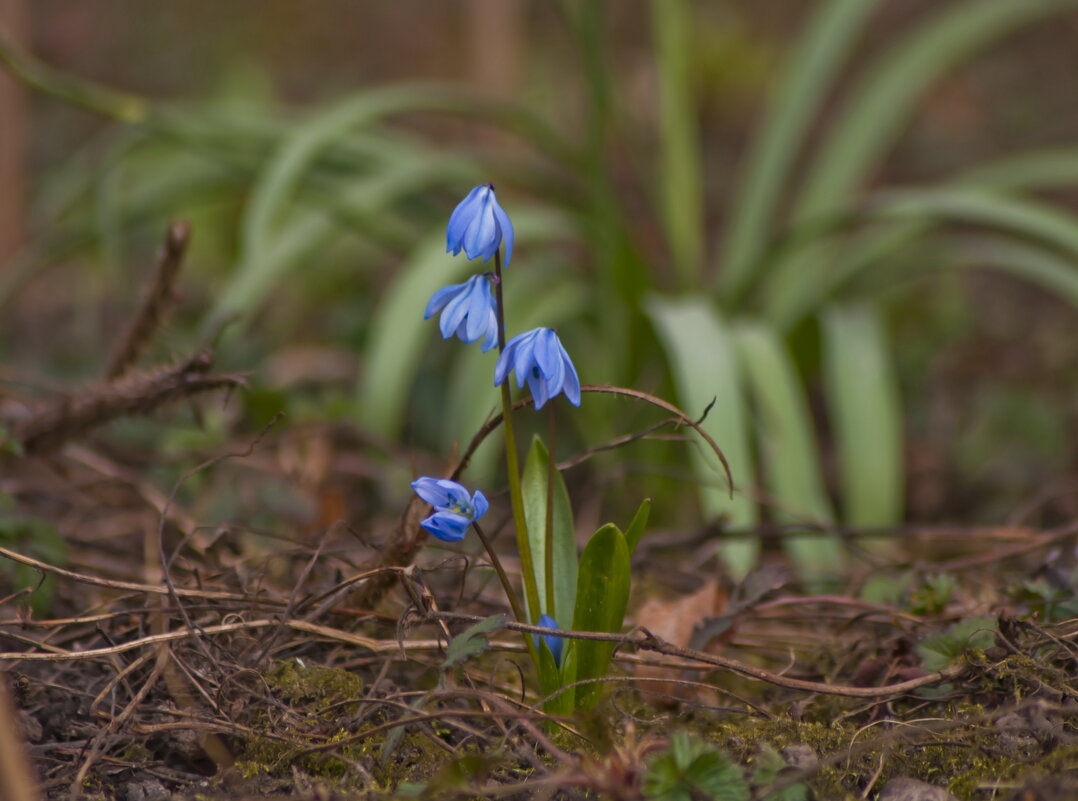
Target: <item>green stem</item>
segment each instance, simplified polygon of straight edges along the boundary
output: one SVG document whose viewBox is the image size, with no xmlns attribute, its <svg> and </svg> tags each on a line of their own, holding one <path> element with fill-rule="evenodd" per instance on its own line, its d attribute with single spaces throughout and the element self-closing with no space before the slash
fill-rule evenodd
<svg viewBox="0 0 1078 801">
<path fill-rule="evenodd" d="M 472 525 L 482 543 L 502 585 L 517 621 L 525 624 L 528 622 L 520 607 L 508 577 L 495 551 L 477 522 L 473 520 Z"/>
<path fill-rule="evenodd" d="M 512 403 L 508 377 L 501 383 L 501 396 L 506 444 L 507 468 L 510 498 L 521 566 L 522 579 L 530 613 L 537 619 L 540 612 L 539 598 L 532 559 L 524 510 L 518 454 L 512 416 Z M 500 250 L 494 253 L 499 352 L 504 351 L 506 340 Z"/>
<path fill-rule="evenodd" d="M 544 548 L 545 554 L 545 585 L 547 605 L 547 612 L 553 620 L 558 620 L 555 603 L 554 582 L 554 541 L 553 500 L 556 470 L 555 463 L 556 433 L 556 418 L 554 410 L 554 400 L 550 399 L 548 407 L 549 431 L 548 436 L 548 471 L 545 503 L 546 507 Z"/>
</svg>

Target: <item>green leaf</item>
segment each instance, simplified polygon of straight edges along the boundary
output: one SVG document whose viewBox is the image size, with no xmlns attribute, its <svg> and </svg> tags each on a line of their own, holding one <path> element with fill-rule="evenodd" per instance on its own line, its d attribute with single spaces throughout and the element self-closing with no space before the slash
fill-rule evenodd
<svg viewBox="0 0 1078 801">
<path fill-rule="evenodd" d="M 805 521 L 824 527 L 834 522 L 834 516 L 823 485 L 821 460 L 806 399 L 791 358 L 773 330 L 759 324 L 744 322 L 735 327 L 734 335 L 748 379 L 757 414 L 757 425 L 766 484 L 777 505 L 776 517 L 787 522 Z M 844 560 L 841 546 L 833 535 L 825 534 L 817 537 L 791 537 L 783 545 L 802 577 L 811 587 L 820 588 L 826 583 L 825 579 L 839 571 Z"/>
<path fill-rule="evenodd" d="M 901 404 L 884 328 L 875 310 L 868 304 L 829 305 L 822 316 L 824 374 L 827 399 L 837 448 L 845 524 L 858 527 L 890 525 L 901 521 L 904 495 L 904 466 L 902 446 Z"/>
<path fill-rule="evenodd" d="M 543 441 L 536 435 L 525 461 L 521 484 L 525 516 L 541 607 L 538 613 L 545 613 L 559 621 L 566 620 L 576 605 L 577 579 L 577 553 L 571 503 L 568 492 L 560 472 L 555 467 L 552 497 L 553 516 L 553 576 L 554 598 L 552 607 L 546 592 L 546 533 L 547 507 L 550 466 L 550 456 Z M 536 610 L 528 610 L 533 619 L 538 616 Z"/>
<path fill-rule="evenodd" d="M 721 315 L 705 300 L 698 297 L 667 299 L 656 295 L 649 298 L 646 308 L 666 353 L 680 406 L 691 414 L 698 414 L 715 401 L 702 426 L 723 449 L 736 482 L 742 487 L 752 482 L 754 471 L 753 458 L 749 443 L 749 427 L 742 387 L 742 374 L 734 341 Z M 690 460 L 699 483 L 698 494 L 703 513 L 710 520 L 724 515 L 732 528 L 748 528 L 754 526 L 758 520 L 756 507 L 751 498 L 739 490 L 729 497 L 721 467 L 710 452 L 698 439 L 693 439 L 696 446 L 690 450 Z M 719 552 L 735 580 L 743 578 L 756 564 L 759 544 L 750 539 L 721 544 Z"/>
<path fill-rule="evenodd" d="M 870 14 L 878 4 L 878 0 L 832 0 L 819 4 L 786 67 L 764 123 L 760 126 L 748 159 L 745 174 L 741 181 L 721 252 L 720 273 L 723 303 L 732 303 L 741 297 L 768 245 L 774 229 L 775 207 L 788 184 L 790 170 L 803 150 L 808 130 L 839 70 L 851 51 Z"/>
<path fill-rule="evenodd" d="M 504 614 L 495 614 L 473 625 L 454 637 L 447 647 L 445 660 L 442 665 L 443 669 L 452 667 L 486 650 L 490 646 L 486 636 L 505 627 L 508 617 Z"/>
<path fill-rule="evenodd" d="M 440 234 L 433 234 L 420 244 L 402 269 L 397 281 L 381 299 L 365 345 L 364 369 L 359 387 L 358 412 L 360 425 L 391 435 L 399 430 L 406 412 L 408 394 L 417 373 L 424 346 L 433 333 L 430 325 L 424 325 L 423 311 L 430 297 L 440 286 L 460 280 L 468 273 L 470 266 L 465 260 L 447 260 L 444 251 L 444 237 Z"/>
<path fill-rule="evenodd" d="M 31 516 L 21 517 L 5 511 L 0 513 L 0 544 L 18 552 L 56 566 L 64 566 L 67 562 L 66 542 L 54 526 L 45 519 Z M 33 591 L 29 598 L 31 608 L 37 617 L 49 617 L 52 612 L 52 603 L 56 590 L 56 577 L 50 574 L 44 574 L 29 565 L 1 560 L 0 572 L 8 575 L 15 591 L 31 587 Z M 0 496 L 5 499 L 10 496 Z"/>
<path fill-rule="evenodd" d="M 650 762 L 644 777 L 644 793 L 646 798 L 658 801 L 749 801 L 751 793 L 739 767 L 726 755 L 709 744 L 692 738 L 684 732 L 676 732 L 671 738 L 667 749 Z"/>
<path fill-rule="evenodd" d="M 579 631 L 620 633 L 627 607 L 630 587 L 630 570 L 629 549 L 623 534 L 614 524 L 607 524 L 596 531 L 584 549 L 580 559 L 576 605 L 573 617 L 573 629 Z M 605 677 L 615 645 L 615 643 L 581 640 L 575 643 L 576 657 L 576 681 Z M 598 701 L 602 690 L 601 684 L 596 683 L 577 687 L 576 708 L 589 709 Z"/>
<path fill-rule="evenodd" d="M 815 159 L 795 208 L 794 220 L 796 228 L 810 228 L 846 212 L 880 161 L 899 136 L 922 96 L 941 75 L 992 41 L 1037 20 L 1078 6 L 1078 0 L 968 0 L 958 4 L 946 4 L 911 33 L 897 38 L 897 44 L 883 53 L 866 71 L 837 120 L 821 154 Z M 836 260 L 832 245 L 815 241 L 788 250 L 773 267 L 769 288 L 764 294 L 769 304 L 768 317 L 788 329 L 798 319 L 778 313 L 778 307 L 787 308 L 803 293 L 813 293 L 816 284 Z"/>
<path fill-rule="evenodd" d="M 638 544 L 640 539 L 646 528 L 651 508 L 651 498 L 643 500 L 625 532 L 625 538 L 629 549 L 630 557 Z"/>
<path fill-rule="evenodd" d="M 893 190 L 875 194 L 870 202 L 869 214 L 887 219 L 915 219 L 941 220 L 981 226 L 998 231 L 1004 231 L 1029 240 L 1041 242 L 1062 252 L 1078 257 L 1078 221 L 1074 215 L 1056 207 L 993 190 L 970 187 Z"/>
<path fill-rule="evenodd" d="M 960 244 L 962 251 L 972 263 L 1006 272 L 1037 285 L 1066 301 L 1078 308 L 1078 272 L 1074 259 L 1066 258 L 1044 248 L 999 236 L 984 235 L 963 240 Z"/>
<path fill-rule="evenodd" d="M 995 645 L 996 618 L 988 616 L 982 616 L 962 620 L 942 632 L 926 636 L 917 647 L 917 653 L 921 657 L 924 669 L 929 672 L 942 670 L 962 657 L 967 649 L 977 649 L 984 650 Z"/>
<path fill-rule="evenodd" d="M 1076 0 L 968 0 L 959 4 L 945 4 L 910 33 L 897 38 L 897 43 L 882 54 L 862 75 L 821 154 L 815 163 L 798 204 L 797 218 L 801 221 L 833 212 L 851 197 L 901 133 L 923 94 L 947 71 L 993 41 L 1042 18 L 1062 13 L 1078 7 Z"/>
<path fill-rule="evenodd" d="M 786 761 L 773 747 L 766 743 L 760 747 L 754 761 L 755 768 L 752 775 L 752 784 L 760 786 L 767 786 L 779 779 L 781 773 L 788 768 Z M 808 801 L 808 786 L 803 782 L 798 782 L 780 791 L 763 795 L 761 801 Z"/>
<path fill-rule="evenodd" d="M 685 288 L 698 284 L 702 262 L 703 240 L 703 191 L 695 106 L 692 82 L 691 47 L 692 14 L 688 0 L 652 0 L 652 15 L 660 99 L 659 136 L 661 147 L 658 180 L 661 190 L 663 218 L 674 266 Z"/>
</svg>

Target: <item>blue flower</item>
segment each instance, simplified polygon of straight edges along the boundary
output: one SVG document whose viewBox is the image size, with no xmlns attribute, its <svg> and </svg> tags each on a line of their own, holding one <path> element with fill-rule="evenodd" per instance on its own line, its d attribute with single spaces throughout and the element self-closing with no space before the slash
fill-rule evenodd
<svg viewBox="0 0 1078 801">
<path fill-rule="evenodd" d="M 552 635 L 542 635 L 542 639 L 546 643 L 554 658 L 556 665 L 561 666 L 564 644 L 563 638 Z M 560 628 L 555 620 L 547 614 L 542 614 L 538 620 L 536 625 L 547 628 L 558 629 Z M 535 646 L 539 648 L 539 634 L 534 635 Z"/>
<path fill-rule="evenodd" d="M 482 258 L 484 262 L 496 253 L 504 236 L 505 242 L 505 265 L 509 264 L 513 245 L 514 233 L 512 224 L 508 216 L 498 203 L 492 184 L 484 184 L 474 188 L 454 210 L 447 225 L 447 252 L 457 255 L 463 249 L 469 259 Z"/>
<path fill-rule="evenodd" d="M 522 387 L 526 381 L 532 394 L 536 409 L 541 408 L 548 399 L 562 392 L 573 405 L 580 406 L 581 394 L 579 379 L 573 364 L 554 331 L 548 328 L 538 328 L 517 336 L 507 343 L 498 360 L 495 370 L 495 386 L 500 385 L 511 371 L 516 371 L 518 386 Z"/>
<path fill-rule="evenodd" d="M 485 353 L 497 344 L 498 330 L 495 300 L 490 290 L 489 280 L 485 274 L 474 275 L 465 283 L 445 286 L 434 293 L 426 307 L 424 319 L 428 319 L 438 312 L 443 311 L 439 323 L 443 338 L 448 339 L 455 335 L 464 342 L 471 343 L 483 338 L 481 349 Z"/>
<path fill-rule="evenodd" d="M 421 526 L 437 538 L 444 541 L 455 542 L 463 539 L 471 523 L 483 516 L 490 506 L 483 494 L 478 490 L 470 496 L 467 489 L 458 483 L 447 479 L 421 477 L 410 484 L 418 496 L 435 508 L 435 513 L 421 522 Z"/>
</svg>

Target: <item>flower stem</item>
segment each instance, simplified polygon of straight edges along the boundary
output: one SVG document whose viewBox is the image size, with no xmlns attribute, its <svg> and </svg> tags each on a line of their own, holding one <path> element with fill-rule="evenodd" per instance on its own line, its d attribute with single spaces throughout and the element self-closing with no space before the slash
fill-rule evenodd
<svg viewBox="0 0 1078 801">
<path fill-rule="evenodd" d="M 549 424 L 547 445 L 548 449 L 548 469 L 545 504 L 546 510 L 544 539 L 545 549 L 545 587 L 547 603 L 547 613 L 556 620 L 558 619 L 555 602 L 554 583 L 554 491 L 556 472 L 555 459 L 556 437 L 556 417 L 552 398 L 548 405 L 548 416 Z M 568 610 L 562 610 L 563 614 Z"/>
<path fill-rule="evenodd" d="M 472 525 L 483 545 L 499 578 L 513 611 L 514 615 L 518 622 L 528 623 L 520 607 L 508 577 L 495 551 L 477 522 L 472 520 Z"/>
<path fill-rule="evenodd" d="M 512 417 L 512 403 L 508 377 L 501 385 L 501 396 L 506 444 L 507 469 L 511 504 L 517 540 L 523 582 L 529 611 L 534 619 L 525 622 L 534 622 L 541 613 L 523 503 L 518 452 Z M 501 262 L 500 251 L 494 253 L 499 353 L 504 350 L 506 342 Z"/>
</svg>

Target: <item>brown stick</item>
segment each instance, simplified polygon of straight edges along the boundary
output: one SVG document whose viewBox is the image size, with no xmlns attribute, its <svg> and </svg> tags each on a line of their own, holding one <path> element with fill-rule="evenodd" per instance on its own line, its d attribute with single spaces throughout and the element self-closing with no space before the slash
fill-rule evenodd
<svg viewBox="0 0 1078 801">
<path fill-rule="evenodd" d="M 51 403 L 17 426 L 12 435 L 29 454 L 53 451 L 63 444 L 115 419 L 129 415 L 146 414 L 170 402 L 212 390 L 235 388 L 244 384 L 243 376 L 236 375 L 216 375 L 208 373 L 212 363 L 212 352 L 204 350 L 187 359 L 151 372 L 136 374 L 82 390 L 78 396 Z"/>
<path fill-rule="evenodd" d="M 0 670 L 0 733 L 0 801 L 36 801 L 40 798 L 37 781 L 30 763 L 28 753 L 17 723 L 17 711 L 11 693 L 6 673 Z"/>
<path fill-rule="evenodd" d="M 153 336 L 166 320 L 175 302 L 174 284 L 187 249 L 190 237 L 190 224 L 181 221 L 170 224 L 163 245 L 158 251 L 156 269 L 153 281 L 143 299 L 139 310 L 110 359 L 105 375 L 106 380 L 114 380 L 125 374 L 135 363 L 146 348 Z"/>
</svg>

